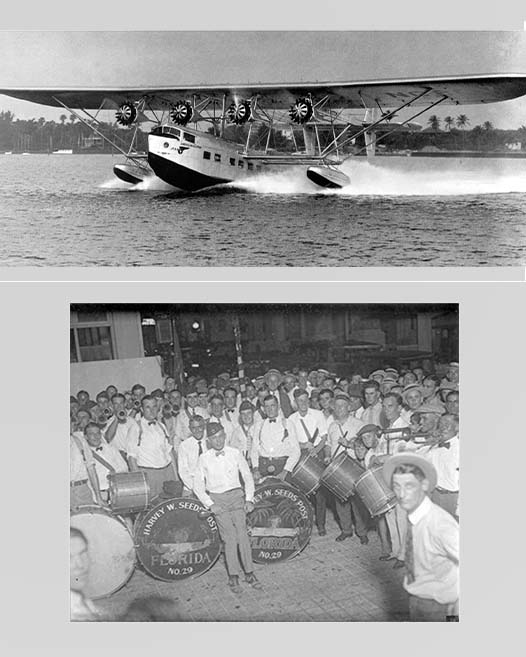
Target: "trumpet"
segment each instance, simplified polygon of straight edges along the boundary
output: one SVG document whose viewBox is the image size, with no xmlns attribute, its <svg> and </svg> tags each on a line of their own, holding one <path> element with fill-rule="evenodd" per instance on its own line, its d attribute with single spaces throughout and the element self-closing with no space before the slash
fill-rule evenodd
<svg viewBox="0 0 526 657">
<path fill-rule="evenodd" d="M 122 423 L 125 423 L 127 418 L 127 414 L 126 410 L 122 409 L 123 410 L 118 411 L 117 416 L 118 421 Z"/>
<path fill-rule="evenodd" d="M 173 406 L 169 403 L 165 403 L 162 408 L 162 414 L 163 418 L 169 418 L 173 416 Z"/>
<path fill-rule="evenodd" d="M 140 410 L 141 408 L 141 401 L 139 400 L 135 400 L 133 403 L 133 408 L 136 410 Z"/>
<path fill-rule="evenodd" d="M 103 411 L 103 415 L 108 419 L 112 417 L 113 415 L 113 411 L 109 408 L 105 408 Z"/>
</svg>

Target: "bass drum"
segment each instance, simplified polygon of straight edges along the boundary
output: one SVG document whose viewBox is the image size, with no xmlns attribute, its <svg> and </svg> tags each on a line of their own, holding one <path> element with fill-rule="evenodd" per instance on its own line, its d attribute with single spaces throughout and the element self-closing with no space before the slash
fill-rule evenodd
<svg viewBox="0 0 526 657">
<path fill-rule="evenodd" d="M 96 599 L 105 597 L 114 593 L 127 583 L 134 571 L 136 558 L 134 543 L 132 536 L 123 520 L 102 508 L 97 506 L 83 506 L 71 515 L 70 522 L 71 526 L 80 530 L 87 539 L 90 565 L 88 585 L 84 593 L 89 599 Z"/>
<path fill-rule="evenodd" d="M 212 567 L 219 557 L 221 545 L 217 524 L 214 516 L 195 498 L 177 498 L 165 499 L 158 497 L 153 502 L 152 506 L 137 518 L 134 528 L 135 541 L 138 558 L 143 567 L 151 576 L 164 581 L 176 581 L 201 575 Z"/>
<path fill-rule="evenodd" d="M 252 551 L 252 557 L 254 562 L 262 564 L 274 563 L 290 559 L 303 550 L 310 541 L 312 530 L 314 514 L 313 508 L 305 495 L 295 487 L 287 484 L 280 480 L 267 478 L 264 482 L 256 487 L 254 499 L 255 509 L 247 515 L 247 525 Z"/>
</svg>

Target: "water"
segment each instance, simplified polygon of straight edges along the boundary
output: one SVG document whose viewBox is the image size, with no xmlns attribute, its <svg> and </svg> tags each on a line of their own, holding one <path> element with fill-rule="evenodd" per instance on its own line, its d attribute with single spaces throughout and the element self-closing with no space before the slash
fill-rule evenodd
<svg viewBox="0 0 526 657">
<path fill-rule="evenodd" d="M 283 174 L 263 175 L 239 186 L 230 185 L 195 195 L 174 193 L 156 178 L 132 188 L 114 178 L 111 167 L 122 159 L 104 155 L 0 155 L 0 265 L 22 266 L 359 266 L 524 265 L 526 261 L 526 160 L 461 160 L 396 157 L 377 158 L 374 167 L 362 158 L 346 165 L 353 182 L 348 189 L 323 192 L 311 184 L 300 169 Z"/>
</svg>

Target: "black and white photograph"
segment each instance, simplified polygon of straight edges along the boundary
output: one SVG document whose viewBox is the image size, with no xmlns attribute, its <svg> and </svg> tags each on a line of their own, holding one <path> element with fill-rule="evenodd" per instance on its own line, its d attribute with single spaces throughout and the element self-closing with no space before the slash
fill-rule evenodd
<svg viewBox="0 0 526 657">
<path fill-rule="evenodd" d="M 526 242 L 526 31 L 54 31 L 0 31 L 0 177 L 1 264 L 5 266 L 155 266 L 159 267 L 276 266 L 524 266 Z"/>
<path fill-rule="evenodd" d="M 71 621 L 240 621 L 459 622 L 459 305 L 455 303 L 125 304 L 73 303 L 70 307 L 70 608 Z"/>
</svg>

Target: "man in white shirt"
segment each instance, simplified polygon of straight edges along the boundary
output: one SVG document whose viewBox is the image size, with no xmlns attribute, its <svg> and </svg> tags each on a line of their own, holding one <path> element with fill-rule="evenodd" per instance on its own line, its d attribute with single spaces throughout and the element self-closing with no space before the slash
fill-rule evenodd
<svg viewBox="0 0 526 657">
<path fill-rule="evenodd" d="M 321 453 L 327 441 L 327 434 L 328 430 L 326 420 L 322 411 L 310 408 L 310 399 L 307 391 L 298 388 L 294 391 L 295 403 L 298 409 L 288 418 L 288 422 L 294 426 L 302 452 L 315 450 Z M 326 508 L 328 491 L 321 485 L 314 494 L 315 518 L 319 536 L 326 536 Z"/>
<path fill-rule="evenodd" d="M 77 435 L 70 435 L 70 508 L 75 509 L 80 506 L 96 504 L 102 506 L 104 505 L 100 491 L 100 486 L 95 467 L 95 463 L 90 449 L 84 437 Z"/>
<path fill-rule="evenodd" d="M 382 413 L 382 407 L 380 385 L 376 380 L 368 380 L 363 387 L 363 391 L 365 402 L 365 408 L 360 419 L 366 424 L 373 424 L 381 427 L 381 422 L 380 418 Z"/>
<path fill-rule="evenodd" d="M 254 588 L 262 588 L 253 571 L 252 553 L 246 523 L 246 514 L 254 510 L 254 481 L 247 463 L 238 450 L 225 445 L 226 436 L 221 424 L 211 420 L 205 429 L 210 449 L 200 456 L 194 480 L 194 490 L 202 504 L 214 514 L 218 525 L 220 535 L 225 545 L 225 558 L 229 577 L 228 586 L 236 593 L 241 592 L 239 577 L 242 572 L 241 563 L 245 572 L 245 580 Z M 240 476 L 243 481 L 244 491 L 240 483 Z"/>
<path fill-rule="evenodd" d="M 157 417 L 158 411 L 157 402 L 152 396 L 144 396 L 141 401 L 142 415 L 138 421 L 139 427 L 139 432 L 136 442 L 129 445 L 129 463 L 131 471 L 144 471 L 149 484 L 152 497 L 157 497 L 163 490 L 164 482 L 179 481 L 174 452 L 166 430 L 162 424 L 158 422 Z"/>
<path fill-rule="evenodd" d="M 405 402 L 405 406 L 401 412 L 401 417 L 410 425 L 412 413 L 418 412 L 424 401 L 423 390 L 419 384 L 413 383 L 415 384 L 410 384 L 404 388 L 402 395 L 403 401 Z"/>
<path fill-rule="evenodd" d="M 192 495 L 194 490 L 194 480 L 199 458 L 208 448 L 206 440 L 204 439 L 206 423 L 203 417 L 196 415 L 190 418 L 189 424 L 191 436 L 180 444 L 178 454 L 178 469 L 179 475 L 184 485 L 183 496 L 188 497 Z"/>
<path fill-rule="evenodd" d="M 433 464 L 437 472 L 437 484 L 430 496 L 431 500 L 458 519 L 459 471 L 459 440 L 458 431 L 459 427 L 458 416 L 446 414 L 439 418 L 436 444 L 430 447 L 422 448 L 419 452 Z"/>
<path fill-rule="evenodd" d="M 433 465 L 421 455 L 410 453 L 393 455 L 383 466 L 383 478 L 394 492 L 400 505 L 408 515 L 408 526 L 405 553 L 406 574 L 403 585 L 409 596 L 409 616 L 411 621 L 435 621 L 458 620 L 459 586 L 459 536 L 458 523 L 449 513 L 431 501 L 429 495 L 436 485 L 437 474 Z"/>
<path fill-rule="evenodd" d="M 227 443 L 230 443 L 231 438 L 235 427 L 236 426 L 230 417 L 225 411 L 224 399 L 220 393 L 212 396 L 210 400 L 210 415 L 209 420 L 212 422 L 219 423 L 225 431 Z"/>
<path fill-rule="evenodd" d="M 319 392 L 318 397 L 318 401 L 320 408 L 324 415 L 328 426 L 335 420 L 333 405 L 335 394 L 331 389 L 326 388 L 322 388 Z"/>
<path fill-rule="evenodd" d="M 228 442 L 229 446 L 237 448 L 246 460 L 251 464 L 252 453 L 252 449 L 255 438 L 261 424 L 262 420 L 256 421 L 254 406 L 248 400 L 244 400 L 239 407 L 239 423 L 234 429 Z"/>
<path fill-rule="evenodd" d="M 209 416 L 207 411 L 199 406 L 199 398 L 197 390 L 193 387 L 188 389 L 186 396 L 186 405 L 180 411 L 177 417 L 175 428 L 175 442 L 178 445 L 188 438 L 191 434 L 189 427 L 189 422 L 191 417 L 198 414 L 206 420 Z"/>
<path fill-rule="evenodd" d="M 363 421 L 362 417 L 365 409 L 363 408 L 362 389 L 360 385 L 356 384 L 349 384 L 346 395 L 348 395 L 350 404 L 350 412 L 352 416 Z"/>
<path fill-rule="evenodd" d="M 124 394 L 118 393 L 112 397 L 111 402 L 114 414 L 103 430 L 103 435 L 106 442 L 115 446 L 119 451 L 127 456 L 128 452 L 128 446 L 136 442 L 138 437 L 139 429 L 137 422 L 131 417 L 126 414 L 125 399 Z"/>
<path fill-rule="evenodd" d="M 257 482 L 263 476 L 269 476 L 278 477 L 285 480 L 287 476 L 294 468 L 300 457 L 300 449 L 294 425 L 284 418 L 279 416 L 278 402 L 274 396 L 268 395 L 264 401 L 264 411 L 267 417 L 261 425 L 252 449 L 252 464 L 254 468 L 254 476 Z"/>
<path fill-rule="evenodd" d="M 351 445 L 358 432 L 364 425 L 362 421 L 354 417 L 351 413 L 351 406 L 349 398 L 345 393 L 338 393 L 334 400 L 335 421 L 330 424 L 328 431 L 328 449 L 326 453 L 326 462 L 343 452 L 347 453 L 354 460 L 356 457 Z M 339 497 L 335 496 L 335 504 L 341 531 L 335 540 L 340 542 L 353 536 L 353 515 L 356 532 L 362 544 L 368 543 L 366 519 L 357 505 L 353 505 L 353 500 L 341 501 Z M 327 459 L 329 451 L 331 456 Z"/>
<path fill-rule="evenodd" d="M 128 472 L 128 468 L 127 464 L 116 447 L 112 444 L 108 444 L 102 436 L 101 429 L 96 423 L 89 422 L 84 431 L 86 440 L 91 450 L 94 461 L 100 488 L 102 498 L 104 502 L 108 502 L 109 483 L 108 478 L 108 474 Z"/>
<path fill-rule="evenodd" d="M 233 386 L 229 386 L 224 389 L 223 393 L 224 403 L 224 413 L 226 417 L 230 420 L 233 426 L 237 426 L 239 418 L 238 401 L 238 395 L 236 390 Z"/>
</svg>

